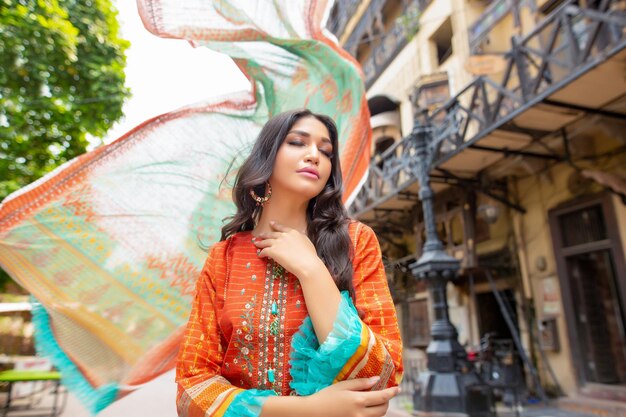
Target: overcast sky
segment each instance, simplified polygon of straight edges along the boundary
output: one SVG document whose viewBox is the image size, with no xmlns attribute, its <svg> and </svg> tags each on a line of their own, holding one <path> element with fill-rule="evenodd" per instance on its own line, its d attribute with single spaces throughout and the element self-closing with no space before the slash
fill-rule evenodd
<svg viewBox="0 0 626 417">
<path fill-rule="evenodd" d="M 137 125 L 150 118 L 189 104 L 234 91 L 248 89 L 248 82 L 228 56 L 203 48 L 194 48 L 185 41 L 159 38 L 148 32 L 144 27 L 138 14 L 135 0 L 113 0 L 119 12 L 122 36 L 130 41 L 131 45 L 127 52 L 126 85 L 131 89 L 132 97 L 126 103 L 123 109 L 125 116 L 109 131 L 104 143 L 111 142 Z"/>
</svg>

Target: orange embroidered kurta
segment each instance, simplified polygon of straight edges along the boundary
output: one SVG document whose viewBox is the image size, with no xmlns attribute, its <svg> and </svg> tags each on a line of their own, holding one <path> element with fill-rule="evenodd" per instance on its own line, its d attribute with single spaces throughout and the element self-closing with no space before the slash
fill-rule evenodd
<svg viewBox="0 0 626 417">
<path fill-rule="evenodd" d="M 179 416 L 259 415 L 264 398 L 270 395 L 308 395 L 336 381 L 380 375 L 381 379 L 374 389 L 398 385 L 402 375 L 402 347 L 394 305 L 389 292 L 378 241 L 371 227 L 353 220 L 347 229 L 355 249 L 353 263 L 356 307 L 345 290 L 333 329 L 321 347 L 314 334 L 298 279 L 267 258 L 259 258 L 250 232 L 240 232 L 212 246 L 198 281 L 189 321 L 180 347 L 176 376 L 178 386 L 177 405 Z"/>
</svg>

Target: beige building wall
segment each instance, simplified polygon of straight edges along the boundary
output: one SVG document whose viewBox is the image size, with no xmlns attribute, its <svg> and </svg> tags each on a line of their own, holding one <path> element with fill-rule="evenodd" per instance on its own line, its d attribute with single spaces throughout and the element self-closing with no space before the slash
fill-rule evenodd
<svg viewBox="0 0 626 417">
<path fill-rule="evenodd" d="M 561 296 L 555 311 L 554 306 L 545 306 L 543 302 L 544 288 L 555 288 L 560 296 L 561 294 L 548 217 L 549 210 L 576 197 L 568 189 L 568 179 L 575 171 L 568 166 L 562 164 L 554 167 L 543 174 L 530 177 L 516 182 L 517 194 L 520 203 L 528 212 L 524 215 L 515 213 L 511 216 L 516 228 L 516 237 L 519 249 L 518 254 L 522 268 L 523 277 L 528 286 L 535 304 L 538 319 L 556 317 L 561 351 L 555 352 L 547 352 L 547 358 L 565 392 L 571 393 L 576 390 L 576 375 L 571 359 L 571 353 L 568 342 L 567 325 Z M 542 375 L 544 381 L 551 382 L 544 368 Z"/>
<path fill-rule="evenodd" d="M 367 92 L 368 98 L 378 95 L 387 95 L 401 102 L 400 108 L 402 132 L 403 136 L 411 132 L 413 124 L 413 111 L 409 97 L 417 81 L 421 76 L 441 71 L 447 71 L 449 76 L 450 88 L 451 95 L 455 95 L 455 91 L 471 81 L 472 75 L 463 70 L 469 52 L 467 34 L 467 23 L 480 14 L 481 8 L 473 7 L 466 7 L 466 2 L 461 0 L 436 0 L 431 3 L 420 17 L 420 28 L 417 33 L 379 77 Z M 438 28 L 445 22 L 447 18 L 451 19 L 453 30 L 453 53 L 440 67 L 437 62 L 436 50 L 431 38 Z"/>
<path fill-rule="evenodd" d="M 563 390 L 570 395 L 577 391 L 576 373 L 573 367 L 561 294 L 548 219 L 549 210 L 576 197 L 568 190 L 568 179 L 574 171 L 568 165 L 560 164 L 540 174 L 532 175 L 511 184 L 518 203 L 528 211 L 524 214 L 503 207 L 498 221 L 490 227 L 490 239 L 476 245 L 477 254 L 487 254 L 500 249 L 514 241 L 522 281 L 500 280 L 498 286 L 510 286 L 515 290 L 521 336 L 527 352 L 534 347 L 521 309 L 525 300 L 534 300 L 537 321 L 552 317 L 556 318 L 560 350 L 545 354 Z M 400 102 L 400 138 L 410 133 L 413 125 L 413 109 L 409 97 L 418 79 L 425 75 L 443 71 L 448 72 L 451 97 L 456 94 L 475 77 L 464 69 L 469 53 L 468 26 L 475 22 L 485 8 L 484 2 L 457 0 L 434 0 L 420 17 L 420 29 L 366 93 L 368 98 L 378 95 L 386 95 Z M 463 344 L 476 345 L 479 339 L 476 309 L 469 293 L 450 284 L 448 288 L 450 316 L 459 333 L 459 341 Z M 523 8 L 521 12 L 521 28 L 515 29 L 512 15 L 505 16 L 490 33 L 488 45 L 482 51 L 496 53 L 510 50 L 512 36 L 516 33 L 526 34 L 531 31 L 540 17 Z M 431 40 L 434 33 L 450 17 L 453 30 L 453 53 L 442 65 L 438 66 L 435 46 Z M 622 242 L 622 248 L 626 258 L 626 206 L 614 196 L 614 208 Z M 545 288 L 550 288 L 559 294 L 559 300 L 550 306 L 544 305 L 543 296 Z M 539 360 L 539 372 L 545 384 L 553 383 L 546 368 Z M 590 142 L 592 147 L 609 146 L 605 138 L 596 137 Z M 485 283 L 475 286 L 476 293 L 491 291 Z M 423 355 L 422 351 L 410 350 L 409 355 Z M 489 201 L 483 197 L 479 197 L 478 205 Z M 417 297 L 427 297 L 427 293 L 419 293 Z M 547 0 L 537 0 L 538 7 Z M 591 192 L 601 190 L 601 186 L 596 186 Z"/>
</svg>

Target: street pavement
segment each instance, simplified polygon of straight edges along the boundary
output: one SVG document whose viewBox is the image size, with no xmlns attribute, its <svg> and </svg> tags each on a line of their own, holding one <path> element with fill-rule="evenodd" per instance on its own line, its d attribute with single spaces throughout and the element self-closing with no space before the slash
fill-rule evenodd
<svg viewBox="0 0 626 417">
<path fill-rule="evenodd" d="M 534 407 L 528 407 L 523 410 L 520 414 L 521 417 L 597 417 L 597 416 L 560 409 L 553 407 L 547 407 L 538 406 Z M 505 416 L 508 414 L 500 413 L 499 412 L 498 416 Z M 513 415 L 515 414 L 509 411 L 508 415 Z"/>
<path fill-rule="evenodd" d="M 155 417 L 177 417 L 176 406 L 175 408 L 176 385 L 174 381 L 174 370 L 157 378 L 131 394 L 117 401 L 100 413 L 97 417 L 142 417 L 146 416 Z M 60 417 L 91 417 L 89 412 L 84 408 L 74 396 L 70 393 L 68 397 L 68 402 L 63 412 Z M 406 417 L 411 416 L 407 413 L 399 410 L 390 410 L 386 417 Z"/>
<path fill-rule="evenodd" d="M 176 387 L 173 370 L 144 385 L 136 391 L 117 401 L 100 413 L 97 417 L 177 417 L 175 403 Z M 536 406 L 534 407 L 525 407 L 519 412 L 519 417 L 594 417 L 585 414 L 549 407 Z M 69 393 L 66 405 L 60 417 L 91 417 L 90 413 L 83 407 L 76 397 Z M 402 409 L 394 401 L 386 417 L 411 417 L 410 413 Z M 498 417 L 511 417 L 516 416 L 514 410 L 503 408 L 498 408 Z M 10 417 L 24 417 L 34 415 L 29 412 L 11 412 Z"/>
</svg>

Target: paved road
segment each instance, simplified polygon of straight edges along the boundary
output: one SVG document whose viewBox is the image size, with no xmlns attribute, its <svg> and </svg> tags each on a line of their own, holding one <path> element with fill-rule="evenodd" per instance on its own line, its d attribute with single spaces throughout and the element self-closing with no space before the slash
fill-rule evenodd
<svg viewBox="0 0 626 417">
<path fill-rule="evenodd" d="M 173 370 L 150 382 L 131 394 L 117 401 L 100 413 L 97 417 L 177 417 L 175 402 L 176 390 L 176 385 L 174 381 L 174 372 Z M 581 412 L 576 412 L 543 405 L 524 407 L 519 414 L 520 417 L 595 417 Z M 60 417 L 91 417 L 90 413 L 85 409 L 75 396 L 69 393 L 66 405 Z M 403 393 L 392 401 L 392 407 L 385 417 L 412 417 L 404 410 L 411 397 L 408 393 Z M 20 409 L 11 412 L 11 417 L 20 417 L 33 416 L 34 410 Z M 513 409 L 500 407 L 498 409 L 498 416 L 505 417 L 517 417 Z M 39 405 L 39 411 L 52 405 L 53 395 L 44 395 L 43 400 Z M 5 403 L 6 393 L 0 393 L 0 412 Z M 24 400 L 18 400 L 16 405 L 24 404 Z"/>
<path fill-rule="evenodd" d="M 174 371 L 171 371 L 150 382 L 135 392 L 117 401 L 100 413 L 97 417 L 177 417 L 175 401 L 176 386 L 174 382 Z M 521 413 L 521 417 L 592 417 L 587 415 L 549 407 L 527 407 Z M 68 397 L 68 402 L 61 417 L 91 417 L 89 413 L 71 393 Z M 391 409 L 385 417 L 410 417 L 410 413 L 397 409 Z M 510 410 L 503 410 L 497 415 L 512 417 L 516 414 Z"/>
</svg>

